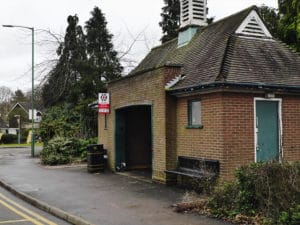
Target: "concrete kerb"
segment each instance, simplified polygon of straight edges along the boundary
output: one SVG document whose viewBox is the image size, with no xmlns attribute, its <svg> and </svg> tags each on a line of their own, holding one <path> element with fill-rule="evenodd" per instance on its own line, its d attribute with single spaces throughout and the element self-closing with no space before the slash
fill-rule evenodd
<svg viewBox="0 0 300 225">
<path fill-rule="evenodd" d="M 1 180 L 0 181 L 0 186 L 1 186 L 13 194 L 32 205 L 40 209 L 57 217 L 72 224 L 77 225 L 95 225 L 78 217 L 68 213 L 58 208 L 51 206 L 48 204 L 24 193 L 14 188 L 10 185 Z"/>
<path fill-rule="evenodd" d="M 25 146 L 0 146 L 0 149 L 4 149 L 11 148 L 11 149 L 16 148 L 28 148 Z"/>
</svg>

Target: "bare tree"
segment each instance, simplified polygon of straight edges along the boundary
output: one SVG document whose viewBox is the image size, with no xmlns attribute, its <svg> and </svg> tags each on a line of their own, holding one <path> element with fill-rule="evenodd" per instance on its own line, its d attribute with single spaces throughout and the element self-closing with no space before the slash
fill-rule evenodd
<svg viewBox="0 0 300 225">
<path fill-rule="evenodd" d="M 147 52 L 153 47 L 156 42 L 157 37 L 149 38 L 149 34 L 147 32 L 147 27 L 136 33 L 132 32 L 125 23 L 124 27 L 126 27 L 126 32 L 121 35 L 115 35 L 113 40 L 115 44 L 118 55 L 119 60 L 124 69 L 123 74 L 125 75 L 127 74 L 138 65 L 139 62 L 145 54 Z M 49 29 L 37 29 L 36 32 L 37 39 L 36 44 L 42 51 L 43 59 L 39 62 L 35 64 L 36 73 L 35 80 L 41 88 L 47 81 L 51 70 L 55 67 L 58 62 L 57 50 L 60 46 L 64 46 L 64 38 L 65 34 L 59 33 L 54 32 Z M 28 69 L 28 74 L 30 71 Z"/>
<path fill-rule="evenodd" d="M 14 93 L 13 92 L 11 89 L 5 86 L 1 86 L 0 89 L 0 103 L 7 102 L 9 102 L 11 99 Z"/>
<path fill-rule="evenodd" d="M 5 86 L 1 86 L 0 89 L 0 116 L 3 120 L 7 120 L 7 115 L 11 107 L 11 100 L 13 96 L 14 93 L 13 92 L 11 89 Z"/>
<path fill-rule="evenodd" d="M 153 46 L 154 46 L 154 42 L 153 39 L 149 38 L 147 32 L 146 34 L 147 28 L 147 27 L 135 34 L 130 30 L 126 24 L 123 26 L 126 28 L 126 32 L 128 32 L 123 36 L 127 36 L 125 40 L 119 37 L 122 35 L 118 35 L 114 38 L 114 42 L 118 44 L 116 44 L 116 49 L 119 54 L 118 55 L 119 59 L 121 63 L 124 68 L 123 74 L 125 75 L 129 72 L 136 67 L 141 59 L 141 55 L 143 56 L 145 53 L 145 51 L 150 51 Z"/>
</svg>

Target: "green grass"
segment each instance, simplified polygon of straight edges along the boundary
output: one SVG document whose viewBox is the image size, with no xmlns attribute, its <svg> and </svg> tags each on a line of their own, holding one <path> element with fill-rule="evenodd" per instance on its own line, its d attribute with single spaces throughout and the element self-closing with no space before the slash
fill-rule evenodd
<svg viewBox="0 0 300 225">
<path fill-rule="evenodd" d="M 31 144 L 0 144 L 0 147 L 31 147 Z M 44 143 L 35 143 L 35 146 L 39 146 L 39 147 L 44 145 L 42 144 Z"/>
</svg>

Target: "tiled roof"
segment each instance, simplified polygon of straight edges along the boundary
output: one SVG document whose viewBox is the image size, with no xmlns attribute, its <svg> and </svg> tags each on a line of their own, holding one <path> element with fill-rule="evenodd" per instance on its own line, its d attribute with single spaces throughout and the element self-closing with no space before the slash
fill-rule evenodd
<svg viewBox="0 0 300 225">
<path fill-rule="evenodd" d="M 19 102 L 20 106 L 21 105 L 28 113 L 29 111 L 32 107 L 31 103 L 29 102 Z"/>
<path fill-rule="evenodd" d="M 130 76 L 137 74 L 166 65 L 178 64 L 182 65 L 182 74 L 186 77 L 170 89 L 174 90 L 184 89 L 191 87 L 223 82 L 238 83 L 278 85 L 295 85 L 300 87 L 300 56 L 291 50 L 285 45 L 279 41 L 275 40 L 268 40 L 238 36 L 235 32 L 249 13 L 253 10 L 257 10 L 257 6 L 253 6 L 238 13 L 223 19 L 203 28 L 195 35 L 188 45 L 177 49 L 177 39 L 172 40 L 153 49 L 145 58 L 129 75 Z"/>
<path fill-rule="evenodd" d="M 289 49 L 286 45 L 278 41 L 253 40 L 244 38 L 239 38 L 233 36 L 229 44 L 229 50 L 226 56 L 224 67 L 222 71 L 223 80 L 230 82 L 251 83 L 282 85 L 288 85 L 292 86 L 296 85 L 300 85 L 300 57 Z"/>
<path fill-rule="evenodd" d="M 9 113 L 7 114 L 9 114 L 18 106 L 22 108 L 27 114 L 29 113 L 30 105 L 30 103 L 24 102 L 17 102 L 11 109 Z"/>
</svg>

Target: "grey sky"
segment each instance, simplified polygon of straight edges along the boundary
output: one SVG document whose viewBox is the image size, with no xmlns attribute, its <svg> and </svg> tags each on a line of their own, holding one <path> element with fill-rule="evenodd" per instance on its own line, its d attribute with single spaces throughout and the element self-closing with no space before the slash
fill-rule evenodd
<svg viewBox="0 0 300 225">
<path fill-rule="evenodd" d="M 142 59 L 152 46 L 159 45 L 159 40 L 161 36 L 161 30 L 158 24 L 161 19 L 160 15 L 163 4 L 163 0 L 50 0 L 10 0 L 8 1 L 1 1 L 0 14 L 0 24 L 8 24 L 28 26 L 33 26 L 37 29 L 43 29 L 50 30 L 56 33 L 63 34 L 67 24 L 66 20 L 67 16 L 77 14 L 82 25 L 90 17 L 90 13 L 95 5 L 101 8 L 105 15 L 108 22 L 108 27 L 110 31 L 114 36 L 115 47 L 119 50 L 124 50 L 133 41 L 131 35 L 136 36 L 143 31 L 140 39 L 148 39 L 144 41 L 137 42 L 131 52 L 130 58 L 138 61 Z M 29 90 L 31 86 L 31 35 L 29 30 L 18 29 L 14 28 L 0 28 L 0 86 L 4 85 L 13 89 Z M 266 5 L 277 8 L 277 0 L 208 0 L 209 16 L 215 16 L 215 21 L 252 5 Z M 35 61 L 39 63 L 54 57 L 55 45 L 40 45 L 41 40 L 45 40 L 45 35 L 37 31 L 36 36 L 37 43 L 36 46 L 36 54 Z M 35 83 L 39 83 L 41 78 L 37 72 Z"/>
</svg>

